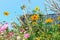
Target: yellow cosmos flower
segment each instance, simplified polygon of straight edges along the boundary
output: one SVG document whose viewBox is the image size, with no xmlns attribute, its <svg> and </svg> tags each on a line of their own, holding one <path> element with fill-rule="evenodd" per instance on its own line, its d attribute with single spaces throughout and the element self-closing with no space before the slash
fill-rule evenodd
<svg viewBox="0 0 60 40">
<path fill-rule="evenodd" d="M 37 11 L 39 10 L 39 7 L 37 5 L 34 10 Z"/>
<path fill-rule="evenodd" d="M 2 13 L 6 16 L 8 16 L 10 14 L 7 12 Z"/>
<path fill-rule="evenodd" d="M 45 23 L 48 23 L 53 22 L 53 19 L 51 18 L 49 18 L 45 20 Z"/>
<path fill-rule="evenodd" d="M 37 14 L 33 14 L 35 15 L 31 16 L 31 20 L 37 20 L 38 19 L 38 15 Z"/>
<path fill-rule="evenodd" d="M 59 17 L 58 15 L 57 20 L 60 20 L 60 16 Z"/>
<path fill-rule="evenodd" d="M 33 25 L 37 25 L 37 22 L 32 22 Z"/>
<path fill-rule="evenodd" d="M 60 27 L 60 24 L 56 25 L 59 27 Z"/>
<path fill-rule="evenodd" d="M 36 37 L 36 38 L 33 39 L 35 40 L 40 40 L 40 37 Z"/>
</svg>

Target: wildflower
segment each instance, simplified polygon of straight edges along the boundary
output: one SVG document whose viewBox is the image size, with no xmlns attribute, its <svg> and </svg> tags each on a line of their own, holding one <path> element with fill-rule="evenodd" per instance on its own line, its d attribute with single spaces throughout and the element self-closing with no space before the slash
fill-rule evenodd
<svg viewBox="0 0 60 40">
<path fill-rule="evenodd" d="M 27 34 L 26 32 L 24 35 L 24 38 L 28 38 L 29 36 L 28 32 Z"/>
<path fill-rule="evenodd" d="M 57 20 L 60 20 L 60 16 L 59 17 L 58 15 Z"/>
<path fill-rule="evenodd" d="M 6 30 L 8 26 L 8 23 L 6 23 L 1 27 L 0 28 L 0 32 Z"/>
<path fill-rule="evenodd" d="M 53 19 L 51 18 L 49 18 L 45 20 L 45 23 L 48 23 L 53 22 Z"/>
<path fill-rule="evenodd" d="M 3 30 L 2 32 L 1 30 L 0 34 L 4 34 Z"/>
<path fill-rule="evenodd" d="M 35 38 L 35 40 L 40 40 L 40 37 L 36 37 L 38 38 Z"/>
<path fill-rule="evenodd" d="M 37 5 L 34 10 L 37 11 L 39 10 L 39 7 Z"/>
<path fill-rule="evenodd" d="M 7 36 L 7 37 L 11 37 L 13 34 L 13 32 L 9 32 Z"/>
<path fill-rule="evenodd" d="M 20 36 L 16 36 L 16 39 L 19 40 L 20 40 Z"/>
<path fill-rule="evenodd" d="M 60 27 L 60 24 L 56 25 L 59 27 Z"/>
<path fill-rule="evenodd" d="M 35 15 L 31 16 L 31 20 L 37 20 L 38 19 L 38 15 L 37 14 L 33 14 Z"/>
<path fill-rule="evenodd" d="M 8 12 L 4 12 L 4 15 L 7 16 L 10 14 Z"/>
<path fill-rule="evenodd" d="M 36 25 L 38 23 L 36 22 L 32 22 L 32 25 Z"/>
</svg>

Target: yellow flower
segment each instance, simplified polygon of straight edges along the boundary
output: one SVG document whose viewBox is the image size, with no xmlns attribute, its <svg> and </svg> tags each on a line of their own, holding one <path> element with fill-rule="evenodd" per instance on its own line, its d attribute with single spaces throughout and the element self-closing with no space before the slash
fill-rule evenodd
<svg viewBox="0 0 60 40">
<path fill-rule="evenodd" d="M 40 37 L 36 37 L 36 38 L 33 39 L 35 40 L 40 40 Z"/>
<path fill-rule="evenodd" d="M 39 7 L 37 5 L 35 8 L 35 11 L 38 11 L 39 9 Z"/>
<path fill-rule="evenodd" d="M 38 19 L 38 15 L 37 14 L 33 14 L 35 15 L 31 16 L 31 20 L 37 20 Z"/>
<path fill-rule="evenodd" d="M 4 12 L 4 15 L 7 16 L 10 14 L 8 12 Z"/>
<path fill-rule="evenodd" d="M 32 22 L 33 25 L 36 25 L 38 23 L 36 22 Z"/>
<path fill-rule="evenodd" d="M 56 25 L 59 27 L 60 27 L 60 24 Z"/>
<path fill-rule="evenodd" d="M 45 23 L 48 23 L 53 22 L 53 19 L 51 18 L 49 18 L 45 20 Z"/>
<path fill-rule="evenodd" d="M 59 17 L 58 15 L 57 20 L 60 20 L 60 16 Z"/>
</svg>

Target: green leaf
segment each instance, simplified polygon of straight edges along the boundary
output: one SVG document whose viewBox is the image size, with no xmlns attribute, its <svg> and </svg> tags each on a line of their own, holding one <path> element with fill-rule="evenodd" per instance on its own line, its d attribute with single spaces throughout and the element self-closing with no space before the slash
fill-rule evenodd
<svg viewBox="0 0 60 40">
<path fill-rule="evenodd" d="M 33 40 L 34 36 L 35 35 L 31 35 L 28 39 L 29 40 Z"/>
</svg>

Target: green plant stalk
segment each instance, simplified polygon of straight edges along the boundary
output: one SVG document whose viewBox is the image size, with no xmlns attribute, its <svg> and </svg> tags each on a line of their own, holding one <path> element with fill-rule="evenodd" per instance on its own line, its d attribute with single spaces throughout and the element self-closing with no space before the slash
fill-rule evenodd
<svg viewBox="0 0 60 40">
<path fill-rule="evenodd" d="M 29 21 L 26 16 L 25 12 L 24 10 L 24 15 L 27 22 L 27 24 L 29 28 L 31 35 L 32 33 L 32 28 L 29 23 Z"/>
</svg>

